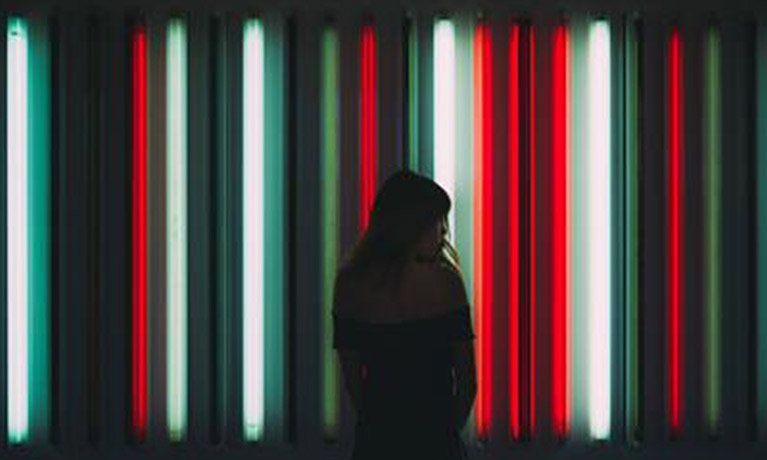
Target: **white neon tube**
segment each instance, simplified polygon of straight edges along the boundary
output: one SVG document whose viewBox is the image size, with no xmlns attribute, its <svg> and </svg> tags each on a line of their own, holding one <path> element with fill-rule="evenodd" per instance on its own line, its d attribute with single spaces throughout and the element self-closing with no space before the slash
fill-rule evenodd
<svg viewBox="0 0 767 460">
<path fill-rule="evenodd" d="M 589 33 L 588 143 L 588 178 L 589 222 L 588 226 L 589 304 L 589 424 L 591 437 L 600 440 L 608 438 L 610 433 L 611 365 L 611 219 L 611 161 L 610 148 L 611 144 L 610 121 L 610 34 L 608 22 L 600 20 L 591 25 Z"/>
<path fill-rule="evenodd" d="M 455 27 L 451 20 L 439 19 L 435 23 L 434 34 L 434 150 L 433 162 L 434 180 L 446 190 L 451 199 L 455 204 L 455 143 L 456 71 Z M 450 238 L 454 240 L 455 230 L 455 212 L 453 207 L 448 215 Z"/>
<path fill-rule="evenodd" d="M 167 31 L 167 73 L 166 90 L 167 104 L 166 108 L 167 138 L 167 229 L 167 354 L 168 377 L 167 382 L 167 420 L 170 439 L 176 441 L 184 438 L 186 434 L 187 418 L 187 233 L 187 58 L 186 27 L 181 19 L 173 18 L 169 23 Z"/>
<path fill-rule="evenodd" d="M 256 441 L 263 437 L 264 423 L 264 270 L 264 89 L 264 35 L 262 23 L 257 19 L 248 19 L 244 26 L 243 61 L 243 268 L 243 373 L 244 430 L 246 440 Z"/>
<path fill-rule="evenodd" d="M 8 347 L 7 351 L 8 407 L 8 438 L 10 443 L 24 443 L 28 437 L 29 411 L 29 380 L 28 323 L 29 319 L 28 264 L 29 237 L 28 226 L 28 98 L 28 35 L 26 21 L 20 18 L 11 17 L 8 24 L 7 47 L 7 156 L 7 249 L 8 315 L 7 319 Z"/>
</svg>

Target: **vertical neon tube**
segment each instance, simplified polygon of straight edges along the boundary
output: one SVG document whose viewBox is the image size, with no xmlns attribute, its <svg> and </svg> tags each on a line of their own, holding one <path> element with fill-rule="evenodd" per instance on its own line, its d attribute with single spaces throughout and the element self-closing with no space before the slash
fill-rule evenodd
<svg viewBox="0 0 767 460">
<path fill-rule="evenodd" d="M 178 441 L 186 437 L 187 419 L 187 229 L 187 59 L 186 27 L 182 19 L 174 18 L 169 21 L 167 32 L 166 92 L 167 152 L 167 237 L 167 364 L 168 368 L 167 387 L 167 421 L 170 441 Z"/>
<path fill-rule="evenodd" d="M 721 230 L 721 153 L 720 132 L 721 128 L 720 113 L 721 108 L 720 77 L 720 43 L 719 30 L 712 27 L 708 32 L 706 43 L 704 112 L 705 154 L 705 200 L 706 277 L 705 318 L 705 377 L 704 381 L 705 391 L 704 411 L 708 434 L 717 435 L 719 427 L 721 406 L 720 384 L 721 362 L 721 323 L 722 319 L 721 304 L 721 250 L 720 246 Z"/>
<path fill-rule="evenodd" d="M 132 290 L 132 322 L 132 425 L 134 436 L 141 441 L 145 438 L 147 425 L 147 314 L 148 289 L 147 267 L 148 255 L 147 234 L 148 230 L 147 197 L 147 66 L 146 31 L 142 25 L 133 31 L 132 46 L 132 114 L 133 164 L 132 187 L 132 267 L 133 271 Z"/>
<path fill-rule="evenodd" d="M 681 336 L 682 310 L 684 304 L 682 280 L 684 255 L 683 248 L 684 221 L 683 216 L 684 162 L 682 109 L 683 105 L 682 68 L 682 41 L 676 26 L 671 33 L 668 51 L 668 130 L 667 134 L 668 164 L 667 190 L 669 202 L 667 206 L 668 216 L 667 241 L 668 259 L 667 275 L 668 335 L 668 398 L 669 422 L 672 436 L 676 437 L 681 434 L 682 350 Z"/>
<path fill-rule="evenodd" d="M 418 68 L 419 58 L 418 31 L 415 20 L 411 19 L 408 23 L 407 38 L 407 84 L 408 92 L 406 96 L 408 103 L 408 124 L 407 131 L 409 135 L 407 140 L 408 156 L 408 166 L 411 171 L 419 171 L 419 102 L 418 98 L 419 94 Z"/>
<path fill-rule="evenodd" d="M 474 208 L 475 252 L 475 305 L 479 315 L 479 349 L 478 372 L 477 427 L 479 438 L 484 439 L 488 438 L 492 420 L 492 384 L 493 378 L 492 365 L 493 361 L 492 332 L 493 317 L 492 313 L 493 299 L 492 269 L 493 265 L 492 245 L 493 241 L 493 182 L 492 178 L 493 164 L 492 45 L 492 40 L 489 27 L 482 23 L 477 25 L 474 34 L 474 117 L 475 123 L 474 154 L 475 158 L 474 181 L 476 204 Z"/>
<path fill-rule="evenodd" d="M 360 170 L 360 234 L 367 228 L 370 213 L 375 196 L 377 170 L 376 166 L 377 158 L 377 66 L 375 32 L 372 25 L 365 25 L 362 29 L 360 57 L 360 86 L 361 90 L 360 99 L 360 137 L 361 147 Z"/>
<path fill-rule="evenodd" d="M 29 48 L 28 27 L 26 21 L 17 17 L 10 17 L 8 23 L 7 46 L 7 205 L 7 264 L 8 302 L 7 333 L 8 347 L 7 351 L 8 405 L 8 441 L 13 444 L 27 442 L 29 434 L 29 374 L 30 370 L 29 353 L 29 246 L 28 185 L 29 165 L 28 88 Z"/>
<path fill-rule="evenodd" d="M 322 45 L 321 102 L 321 144 L 322 204 L 322 277 L 324 314 L 323 343 L 324 364 L 323 373 L 324 434 L 326 439 L 336 439 L 339 428 L 339 391 L 338 372 L 332 347 L 332 303 L 334 281 L 338 263 L 339 237 L 339 189 L 338 185 L 339 169 L 339 96 L 340 92 L 339 77 L 339 39 L 337 29 L 328 26 L 323 33 Z"/>
<path fill-rule="evenodd" d="M 641 387 L 640 365 L 641 361 L 640 316 L 640 243 L 640 198 L 641 194 L 640 183 L 640 141 L 639 120 L 640 116 L 639 81 L 640 77 L 639 22 L 635 20 L 628 23 L 625 32 L 625 83 L 626 87 L 625 120 L 625 130 L 626 166 L 625 175 L 626 185 L 626 269 L 625 274 L 626 296 L 625 300 L 627 312 L 625 320 L 626 397 L 625 414 L 627 439 L 634 444 L 640 437 L 641 405 L 640 401 Z"/>
<path fill-rule="evenodd" d="M 455 141 L 456 73 L 455 27 L 452 21 L 447 19 L 438 19 L 435 24 L 434 31 L 434 113 L 434 151 L 433 162 L 434 180 L 445 189 L 453 202 L 455 202 Z M 452 208 L 448 217 L 449 227 L 452 231 L 455 227 L 455 212 Z M 454 242 L 454 232 L 450 236 Z"/>
<path fill-rule="evenodd" d="M 536 429 L 536 336 L 535 332 L 536 326 L 536 140 L 536 126 L 535 122 L 536 112 L 535 108 L 536 98 L 535 56 L 536 52 L 535 41 L 535 28 L 531 25 L 528 32 L 529 40 L 529 169 L 529 207 L 528 211 L 529 225 L 529 292 L 528 297 L 529 307 L 529 361 L 528 365 L 529 377 L 528 381 L 529 393 L 529 436 L 534 436 Z"/>
<path fill-rule="evenodd" d="M 257 441 L 263 437 L 264 423 L 264 273 L 263 269 L 264 253 L 264 46 L 263 25 L 259 19 L 247 19 L 244 25 L 243 64 L 243 195 L 243 396 L 244 437 L 249 441 Z"/>
<path fill-rule="evenodd" d="M 590 436 L 594 439 L 603 440 L 609 437 L 611 416 L 611 311 L 612 307 L 611 278 L 611 246 L 612 242 L 611 227 L 611 179 L 612 175 L 610 107 L 611 103 L 611 58 L 610 30 L 607 21 L 599 20 L 590 26 L 588 59 L 589 73 L 588 102 L 588 171 L 589 231 L 588 257 L 589 335 L 589 418 Z"/>
<path fill-rule="evenodd" d="M 509 41 L 509 171 L 508 175 L 509 193 L 509 393 L 510 435 L 515 442 L 521 438 L 521 422 L 520 418 L 521 392 L 520 299 L 520 220 L 520 163 L 520 99 L 519 70 L 520 27 L 517 23 L 511 26 Z"/>
<path fill-rule="evenodd" d="M 552 339 L 552 385 L 551 389 L 553 430 L 556 437 L 561 439 L 567 437 L 570 428 L 569 417 L 570 398 L 569 345 L 569 246 L 568 242 L 569 226 L 569 170 L 570 166 L 569 141 L 569 33 L 567 25 L 560 25 L 555 28 L 554 37 L 552 71 L 552 157 L 551 161 L 552 211 L 551 221 L 552 255 L 551 303 Z"/>
</svg>

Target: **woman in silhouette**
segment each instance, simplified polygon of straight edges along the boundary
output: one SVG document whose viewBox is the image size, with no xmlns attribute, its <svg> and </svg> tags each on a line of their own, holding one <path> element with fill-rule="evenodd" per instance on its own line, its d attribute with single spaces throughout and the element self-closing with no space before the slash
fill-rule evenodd
<svg viewBox="0 0 767 460">
<path fill-rule="evenodd" d="M 473 341 L 474 337 L 469 306 L 456 252 L 448 240 L 447 217 L 451 204 L 447 193 L 432 180 L 411 172 L 398 171 L 384 183 L 376 197 L 367 229 L 337 273 L 334 289 L 333 323 L 334 329 L 333 343 L 339 355 L 346 388 L 357 416 L 353 454 L 353 460 L 388 459 L 450 460 L 467 458 L 460 435 L 476 397 L 476 376 Z"/>
</svg>

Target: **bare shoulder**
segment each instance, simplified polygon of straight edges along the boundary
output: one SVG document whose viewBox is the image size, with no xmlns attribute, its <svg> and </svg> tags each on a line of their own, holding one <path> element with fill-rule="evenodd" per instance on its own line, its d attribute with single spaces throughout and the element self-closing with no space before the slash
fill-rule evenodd
<svg viewBox="0 0 767 460">
<path fill-rule="evenodd" d="M 462 273 L 454 267 L 445 263 L 440 263 L 439 268 L 440 276 L 444 284 L 444 288 L 443 292 L 445 293 L 447 302 L 451 309 L 458 308 L 468 304 L 467 294 L 465 284 Z"/>
<path fill-rule="evenodd" d="M 454 267 L 446 263 L 435 263 L 430 265 L 427 269 L 431 295 L 430 293 L 430 297 L 437 314 L 444 313 L 448 311 L 454 310 L 468 303 L 465 285 L 462 274 Z"/>
</svg>

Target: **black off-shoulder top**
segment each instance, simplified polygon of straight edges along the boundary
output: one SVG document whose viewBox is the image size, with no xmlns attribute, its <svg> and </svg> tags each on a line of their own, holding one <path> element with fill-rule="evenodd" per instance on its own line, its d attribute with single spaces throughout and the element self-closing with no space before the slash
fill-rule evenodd
<svg viewBox="0 0 767 460">
<path fill-rule="evenodd" d="M 333 347 L 339 350 L 357 350 L 364 370 L 360 405 L 358 409 L 353 456 L 353 460 L 427 458 L 436 460 L 465 458 L 465 450 L 454 422 L 453 362 L 452 347 L 453 342 L 474 339 L 470 307 L 465 305 L 438 316 L 395 323 L 370 323 L 333 314 Z"/>
</svg>

